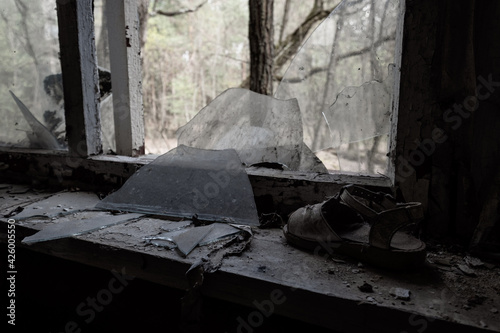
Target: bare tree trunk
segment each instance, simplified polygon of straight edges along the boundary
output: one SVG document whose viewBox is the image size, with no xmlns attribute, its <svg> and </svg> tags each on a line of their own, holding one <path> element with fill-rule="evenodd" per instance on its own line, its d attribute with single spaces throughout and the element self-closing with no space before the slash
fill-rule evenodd
<svg viewBox="0 0 500 333">
<path fill-rule="evenodd" d="M 99 37 L 98 42 L 96 47 L 97 51 L 97 55 L 98 61 L 99 66 L 109 69 L 110 67 L 109 48 L 107 47 L 108 39 L 107 18 L 107 14 L 106 16 L 103 9 L 103 14 L 101 20 L 101 28 L 99 32 Z M 106 8 L 106 0 L 102 0 L 102 8 Z"/>
<path fill-rule="evenodd" d="M 280 29 L 280 33 L 278 43 L 281 44 L 283 40 L 284 30 L 285 32 L 286 24 L 287 24 L 290 10 L 291 0 L 286 0 L 284 8 L 284 12 Z"/>
<path fill-rule="evenodd" d="M 273 38 L 273 10 L 274 0 L 249 0 L 249 33 L 250 55 L 250 90 L 263 94 L 272 95 L 274 47 Z"/>
<path fill-rule="evenodd" d="M 143 49 L 146 42 L 146 33 L 149 14 L 148 7 L 149 9 L 150 0 L 139 0 L 138 3 L 138 13 L 140 25 L 139 29 L 140 45 L 141 50 Z M 140 53 L 143 54 L 143 52 Z"/>
</svg>

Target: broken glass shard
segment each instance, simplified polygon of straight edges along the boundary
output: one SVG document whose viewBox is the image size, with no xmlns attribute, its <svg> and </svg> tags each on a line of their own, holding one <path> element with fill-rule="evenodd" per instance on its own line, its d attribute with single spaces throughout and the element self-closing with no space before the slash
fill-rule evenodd
<svg viewBox="0 0 500 333">
<path fill-rule="evenodd" d="M 205 226 L 202 226 L 188 229 L 184 232 L 172 236 L 173 241 L 177 246 L 178 250 L 185 256 L 187 256 L 201 241 L 203 239 L 212 231 L 213 225 L 209 225 Z"/>
<path fill-rule="evenodd" d="M 204 246 L 224 239 L 242 232 L 242 229 L 223 223 L 214 223 L 209 225 L 196 227 L 184 228 L 179 228 L 154 236 L 145 238 L 150 242 L 158 246 L 162 246 L 170 248 L 174 248 L 177 247 L 180 252 L 186 257 L 196 246 Z"/>
<path fill-rule="evenodd" d="M 23 243 L 28 244 L 80 235 L 129 221 L 136 219 L 142 216 L 141 214 L 130 214 L 112 215 L 108 213 L 100 212 L 94 212 L 92 217 L 87 215 L 90 213 L 86 213 L 87 216 L 78 216 L 73 219 L 67 221 L 54 223 L 45 227 L 40 231 L 28 237 L 25 237 L 22 241 Z"/>
<path fill-rule="evenodd" d="M 21 220 L 36 216 L 50 218 L 58 216 L 66 215 L 85 210 L 93 210 L 95 205 L 99 202 L 99 199 L 95 193 L 87 192 L 64 192 L 53 195 L 49 198 L 34 203 L 27 206 L 18 214 L 13 216 L 14 219 Z"/>
<path fill-rule="evenodd" d="M 9 90 L 12 97 L 16 103 L 24 118 L 32 130 L 26 132 L 28 138 L 30 142 L 30 148 L 37 148 L 59 150 L 64 149 L 59 143 L 54 135 L 42 124 L 35 118 L 31 112 L 25 105 L 13 92 Z"/>
<path fill-rule="evenodd" d="M 177 134 L 179 144 L 204 149 L 233 149 L 237 151 L 242 161 L 247 165 L 266 162 L 286 165 L 289 170 L 319 172 L 328 172 L 320 160 L 314 158 L 314 154 L 310 150 L 303 142 L 302 121 L 299 107 L 296 99 L 280 100 L 244 89 L 234 88 L 225 91 L 204 108 L 187 124 L 179 129 Z"/>
<path fill-rule="evenodd" d="M 316 29 L 304 44 L 289 66 L 274 96 L 280 99 L 297 98 L 302 118 L 304 143 L 321 158 L 330 170 L 373 173 L 386 172 L 388 161 L 388 138 L 396 79 L 399 74 L 399 59 L 397 34 L 400 15 L 400 0 L 373 1 L 369 0 L 343 0 L 335 9 Z"/>
<path fill-rule="evenodd" d="M 249 179 L 237 154 L 234 150 L 206 150 L 183 146 L 179 146 L 154 160 L 154 161 L 138 170 L 118 191 L 111 194 L 97 204 L 96 208 L 161 215 L 171 217 L 190 218 L 195 217 L 201 220 L 255 225 L 259 224 L 253 192 Z"/>
</svg>

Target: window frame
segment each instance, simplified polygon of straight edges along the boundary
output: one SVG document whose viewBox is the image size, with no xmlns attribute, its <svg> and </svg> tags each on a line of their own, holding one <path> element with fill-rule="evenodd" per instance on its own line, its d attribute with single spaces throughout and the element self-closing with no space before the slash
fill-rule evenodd
<svg viewBox="0 0 500 333">
<path fill-rule="evenodd" d="M 116 136 L 118 156 L 102 154 L 102 143 L 98 100 L 99 86 L 92 0 L 57 0 L 57 7 L 61 53 L 61 63 L 64 85 L 65 108 L 68 148 L 68 152 L 40 150 L 0 148 L 0 166 L 14 167 L 22 165 L 21 176 L 47 180 L 50 184 L 66 186 L 76 183 L 83 187 L 102 186 L 102 188 L 119 186 L 139 168 L 155 159 L 154 155 L 144 156 L 144 129 L 142 97 L 138 19 L 133 13 L 138 12 L 135 0 L 109 1 L 116 18 L 109 23 L 115 28 L 110 30 L 115 44 L 110 45 L 112 73 L 123 71 L 123 76 L 112 75 L 115 128 L 120 128 Z M 396 148 L 403 33 L 405 8 L 405 0 L 401 0 L 400 15 L 396 38 L 396 62 L 397 67 L 392 108 L 388 176 L 340 172 L 326 174 L 246 168 L 257 195 L 266 195 L 266 191 L 272 195 L 274 204 L 280 205 L 280 200 L 291 200 L 287 207 L 321 201 L 327 196 L 333 195 L 344 184 L 357 184 L 390 191 L 396 184 Z M 277 190 L 287 188 L 295 194 L 285 195 Z M 83 173 L 88 178 L 78 179 Z M 94 180 L 97 184 L 88 184 Z"/>
</svg>

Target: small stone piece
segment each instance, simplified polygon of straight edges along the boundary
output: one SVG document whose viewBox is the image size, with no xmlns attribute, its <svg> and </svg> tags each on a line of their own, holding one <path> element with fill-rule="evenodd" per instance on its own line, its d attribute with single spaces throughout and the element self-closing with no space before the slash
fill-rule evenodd
<svg viewBox="0 0 500 333">
<path fill-rule="evenodd" d="M 480 267 L 484 265 L 484 263 L 479 259 L 474 257 L 468 256 L 467 255 L 464 259 L 464 260 L 467 264 L 468 265 L 473 268 Z"/>
<path fill-rule="evenodd" d="M 480 320 L 479 324 L 480 322 L 480 324 L 483 328 L 487 328 L 488 326 L 484 321 Z"/>
<path fill-rule="evenodd" d="M 363 265 L 360 261 L 357 265 L 358 268 L 362 268 L 363 266 Z"/>
<path fill-rule="evenodd" d="M 496 265 L 488 263 L 484 263 L 485 268 L 490 269 L 490 270 L 495 268 L 496 266 Z"/>
<path fill-rule="evenodd" d="M 410 300 L 410 290 L 402 288 L 394 287 L 390 289 L 390 295 L 394 296 L 396 299 L 405 300 Z"/>
<path fill-rule="evenodd" d="M 443 266 L 452 266 L 452 260 L 448 258 L 433 258 L 432 260 L 435 264 Z"/>
<path fill-rule="evenodd" d="M 475 271 L 470 268 L 467 265 L 459 264 L 457 266 L 459 270 L 465 274 L 465 275 L 470 276 L 476 276 Z"/>
<path fill-rule="evenodd" d="M 354 269 L 353 268 L 352 273 L 356 274 L 360 273 L 360 270 L 358 269 Z"/>
<path fill-rule="evenodd" d="M 373 287 L 372 285 L 365 282 L 363 285 L 359 286 L 358 287 L 359 290 L 363 292 L 369 293 L 373 292 Z"/>
<path fill-rule="evenodd" d="M 474 306 L 483 304 L 487 297 L 478 295 L 474 295 L 474 296 L 469 298 L 467 301 L 468 305 L 470 306 Z"/>
<path fill-rule="evenodd" d="M 491 310 L 490 308 L 490 312 L 493 312 L 491 313 L 496 314 L 500 311 L 496 308 L 492 308 Z"/>
</svg>

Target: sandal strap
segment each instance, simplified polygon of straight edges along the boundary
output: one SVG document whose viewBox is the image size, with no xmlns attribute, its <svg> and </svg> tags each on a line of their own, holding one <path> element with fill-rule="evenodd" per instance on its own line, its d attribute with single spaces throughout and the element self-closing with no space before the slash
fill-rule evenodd
<svg viewBox="0 0 500 333">
<path fill-rule="evenodd" d="M 422 207 L 420 202 L 401 203 L 397 203 L 395 199 L 388 194 L 380 192 L 376 193 L 354 185 L 349 185 L 342 188 L 340 192 L 340 199 L 352 209 L 359 213 L 369 220 L 371 227 L 369 237 L 369 244 L 384 249 L 389 249 L 394 234 L 400 229 L 408 225 L 418 223 L 424 216 Z M 356 196 L 377 203 L 383 210 L 377 211 L 369 207 L 354 197 Z"/>
<path fill-rule="evenodd" d="M 421 203 L 417 202 L 411 202 L 413 203 L 400 204 L 398 208 L 393 209 L 380 212 L 371 225 L 369 236 L 369 243 L 374 246 L 384 249 L 390 249 L 391 242 L 393 237 L 397 231 L 406 226 L 417 223 L 424 217 Z"/>
<path fill-rule="evenodd" d="M 384 210 L 392 209 L 397 207 L 397 202 L 388 194 L 380 192 L 377 193 L 363 188 L 358 186 L 352 185 L 347 185 L 342 188 L 340 192 L 340 199 L 350 207 L 359 213 L 369 218 L 375 218 L 378 214 L 378 212 L 362 203 L 362 202 L 355 198 L 355 196 L 363 198 L 371 201 L 376 203 L 384 208 Z"/>
</svg>

